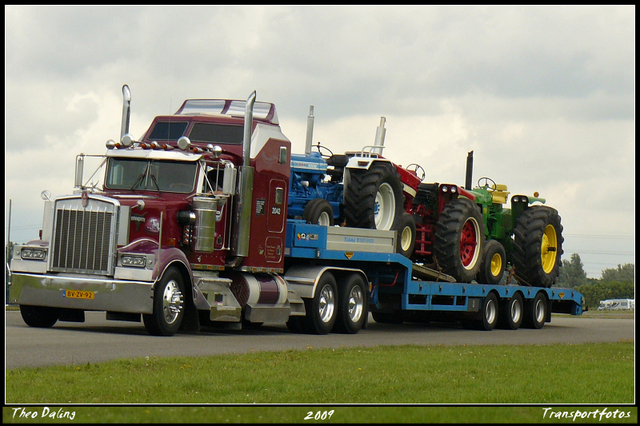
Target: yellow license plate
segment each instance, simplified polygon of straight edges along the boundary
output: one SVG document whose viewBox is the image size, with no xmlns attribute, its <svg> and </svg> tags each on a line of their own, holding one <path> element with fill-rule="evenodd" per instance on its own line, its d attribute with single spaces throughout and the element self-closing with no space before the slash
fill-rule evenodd
<svg viewBox="0 0 640 426">
<path fill-rule="evenodd" d="M 63 290 L 63 297 L 67 298 L 84 299 L 89 299 L 93 300 L 95 296 L 94 297 L 94 292 L 90 291 L 67 290 L 66 290 Z"/>
</svg>

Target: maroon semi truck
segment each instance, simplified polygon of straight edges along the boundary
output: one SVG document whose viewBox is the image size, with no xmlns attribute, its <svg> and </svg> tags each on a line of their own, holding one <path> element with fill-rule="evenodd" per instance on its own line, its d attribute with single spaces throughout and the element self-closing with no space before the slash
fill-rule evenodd
<svg viewBox="0 0 640 426">
<path fill-rule="evenodd" d="M 77 156 L 74 195 L 46 198 L 41 238 L 14 247 L 9 303 L 20 305 L 22 317 L 30 327 L 51 327 L 58 321 L 84 321 L 84 311 L 105 311 L 110 320 L 142 321 L 151 335 L 172 335 L 181 330 L 197 330 L 200 326 L 284 323 L 293 331 L 323 334 L 333 331 L 355 333 L 365 326 L 370 312 L 378 322 L 435 319 L 449 319 L 487 331 L 501 325 L 514 330 L 524 325 L 539 328 L 550 319 L 550 312 L 582 313 L 582 295 L 572 290 L 453 282 L 454 278 L 413 262 L 398 252 L 398 231 L 321 225 L 287 216 L 291 163 L 291 143 L 281 130 L 274 104 L 256 101 L 255 91 L 247 100 L 187 100 L 174 115 L 156 117 L 139 141 L 129 134 L 131 92 L 125 84 L 120 142 L 109 141 L 98 170 L 87 180 L 82 176 L 87 155 Z M 361 165 L 389 161 L 375 155 L 353 154 Z M 89 183 L 98 173 L 104 173 L 101 187 Z"/>
</svg>

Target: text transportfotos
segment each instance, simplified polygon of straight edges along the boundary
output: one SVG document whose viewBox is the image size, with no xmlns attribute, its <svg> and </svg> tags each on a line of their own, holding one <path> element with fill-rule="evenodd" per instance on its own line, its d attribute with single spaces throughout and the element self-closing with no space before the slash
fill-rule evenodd
<svg viewBox="0 0 640 426">
<path fill-rule="evenodd" d="M 618 410 L 612 411 L 608 411 L 606 407 L 602 410 L 598 409 L 591 411 L 582 411 L 578 410 L 572 411 L 551 411 L 554 410 L 550 407 L 548 408 L 543 408 L 544 411 L 543 418 L 554 418 L 558 419 L 563 418 L 571 419 L 574 421 L 577 419 L 587 419 L 592 418 L 600 421 L 604 418 L 609 419 L 616 419 L 631 418 L 631 411 L 626 412 Z"/>
</svg>

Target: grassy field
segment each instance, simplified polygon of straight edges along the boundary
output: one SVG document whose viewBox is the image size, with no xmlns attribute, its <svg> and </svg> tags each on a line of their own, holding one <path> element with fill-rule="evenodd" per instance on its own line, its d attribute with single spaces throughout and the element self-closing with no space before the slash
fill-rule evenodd
<svg viewBox="0 0 640 426">
<path fill-rule="evenodd" d="M 631 341 L 608 344 L 501 346 L 407 346 L 271 352 L 192 358 L 133 359 L 86 365 L 15 369 L 6 372 L 6 403 L 18 408 L 22 404 L 36 404 L 39 417 L 44 405 L 66 404 L 144 404 L 146 407 L 78 407 L 75 422 L 117 422 L 126 417 L 130 422 L 199 422 L 268 422 L 272 421 L 299 422 L 311 411 L 311 422 L 397 423 L 402 422 L 432 422 L 434 414 L 442 422 L 462 422 L 460 415 L 473 423 L 509 421 L 522 422 L 541 422 L 542 406 L 589 404 L 612 406 L 634 403 L 634 345 Z M 515 404 L 526 405 L 518 407 L 438 407 L 437 413 L 422 404 L 508 405 Z M 5 407 L 3 414 L 5 422 L 19 421 L 12 409 Z M 208 404 L 266 404 L 262 407 L 214 406 Z M 636 407 L 626 407 L 626 411 L 637 419 Z M 385 404 L 414 404 L 410 407 L 392 407 Z M 188 404 L 182 407 L 171 407 L 170 404 Z M 63 405 L 61 414 L 71 409 Z"/>
<path fill-rule="evenodd" d="M 97 364 L 8 370 L 6 375 L 3 423 L 390 423 L 633 423 L 637 423 L 637 408 L 629 405 L 634 404 L 634 342 L 620 342 L 609 344 L 505 346 L 410 346 L 270 352 L 195 358 L 130 359 Z M 634 318 L 634 312 L 588 311 L 584 318 Z"/>
</svg>

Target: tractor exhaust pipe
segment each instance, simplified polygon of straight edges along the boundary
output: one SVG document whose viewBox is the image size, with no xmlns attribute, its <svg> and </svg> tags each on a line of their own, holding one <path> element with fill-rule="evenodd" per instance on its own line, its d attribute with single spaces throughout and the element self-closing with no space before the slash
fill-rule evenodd
<svg viewBox="0 0 640 426">
<path fill-rule="evenodd" d="M 121 132 L 121 136 L 120 141 L 124 135 L 129 133 L 130 119 L 131 110 L 130 112 L 131 93 L 129 88 L 126 84 L 122 86 L 123 98 L 123 108 L 122 115 Z"/>
<path fill-rule="evenodd" d="M 384 147 L 384 144 L 386 133 L 385 125 L 386 119 L 385 117 L 381 117 L 380 124 L 377 128 L 376 133 L 374 144 L 375 147 L 381 147 L 372 149 L 372 153 L 375 153 L 381 155 L 382 153 L 382 147 Z"/>
<path fill-rule="evenodd" d="M 473 163 L 473 151 L 468 152 L 466 167 L 466 171 L 465 188 L 466 190 L 470 190 L 472 189 L 472 185 Z"/>
<path fill-rule="evenodd" d="M 312 141 L 313 136 L 314 118 L 314 107 L 312 104 L 310 107 L 307 124 L 307 128 L 305 148 L 305 154 L 308 156 L 311 152 L 313 142 Z"/>
</svg>

